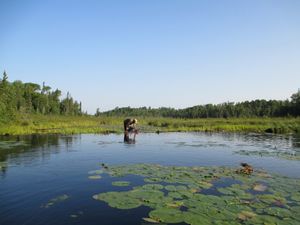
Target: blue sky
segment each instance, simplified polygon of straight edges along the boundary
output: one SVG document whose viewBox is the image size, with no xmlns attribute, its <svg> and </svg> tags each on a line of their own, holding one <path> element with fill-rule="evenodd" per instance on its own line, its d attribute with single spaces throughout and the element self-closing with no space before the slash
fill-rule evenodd
<svg viewBox="0 0 300 225">
<path fill-rule="evenodd" d="M 0 0 L 0 71 L 6 70 L 10 80 L 21 80 L 25 82 L 45 83 L 61 90 L 66 94 L 68 90 L 74 98 L 83 102 L 83 107 L 90 113 L 94 113 L 99 106 L 101 111 L 124 106 L 138 107 L 143 106 L 159 107 L 164 106 L 180 108 L 201 104 L 260 99 L 286 99 L 300 87 L 300 0 L 271 1 L 251 0 L 246 1 L 236 0 L 221 1 L 211 0 L 140 0 L 133 1 L 119 0 L 96 1 L 58 0 L 45 1 L 15 0 Z"/>
</svg>

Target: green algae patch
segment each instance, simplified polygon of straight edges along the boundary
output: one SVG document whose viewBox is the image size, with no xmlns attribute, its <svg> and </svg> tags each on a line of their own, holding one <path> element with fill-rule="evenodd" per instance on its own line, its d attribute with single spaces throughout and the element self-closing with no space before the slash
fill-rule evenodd
<svg viewBox="0 0 300 225">
<path fill-rule="evenodd" d="M 70 198 L 71 197 L 65 194 L 58 196 L 49 200 L 47 204 L 46 202 L 46 204 L 41 206 L 43 208 L 47 208 L 51 207 L 56 204 L 64 201 Z"/>
<path fill-rule="evenodd" d="M 269 174 L 262 170 L 255 170 L 251 175 L 237 174 L 237 168 L 221 167 L 195 167 L 173 166 L 165 166 L 154 164 L 132 164 L 134 165 L 114 166 L 106 166 L 103 172 L 113 177 L 124 177 L 130 175 L 140 176 L 144 180 L 145 184 L 134 186 L 129 191 L 119 191 L 99 193 L 93 196 L 94 199 L 105 202 L 111 207 L 119 209 L 133 209 L 143 206 L 149 207 L 149 212 L 148 217 L 141 218 L 141 223 L 165 224 L 182 223 L 195 225 L 208 224 L 294 224 L 300 223 L 299 213 L 300 209 L 299 194 L 300 186 L 300 180 L 286 177 L 274 174 Z M 124 181 L 119 180 L 112 183 L 123 184 Z"/>
<path fill-rule="evenodd" d="M 126 181 L 116 181 L 111 183 L 113 184 L 111 185 L 116 186 L 121 186 L 119 187 L 124 186 L 129 186 L 130 184 L 130 182 Z"/>
</svg>

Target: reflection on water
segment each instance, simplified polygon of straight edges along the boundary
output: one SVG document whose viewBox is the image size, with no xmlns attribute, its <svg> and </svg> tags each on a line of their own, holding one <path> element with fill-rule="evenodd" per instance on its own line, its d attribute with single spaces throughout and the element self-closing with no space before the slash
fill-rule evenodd
<svg viewBox="0 0 300 225">
<path fill-rule="evenodd" d="M 13 164 L 21 165 L 26 164 L 30 164 L 29 165 L 38 159 L 43 161 L 49 158 L 50 154 L 56 154 L 62 151 L 70 151 L 73 143 L 80 141 L 80 135 L 76 136 L 49 135 L 29 135 L 25 136 L 9 136 L 11 137 L 4 136 L 0 136 L 0 142 L 3 145 L 0 145 L 0 166 L 2 173 L 6 173 L 7 167 L 2 165 L 7 165 L 7 161 Z"/>
<path fill-rule="evenodd" d="M 158 135 L 152 134 L 146 134 L 142 135 L 137 142 L 139 153 L 145 150 L 144 154 L 152 154 L 148 150 L 153 151 L 153 154 L 157 154 L 156 149 L 166 149 L 165 153 L 173 149 L 179 152 L 183 150 L 188 152 L 192 148 L 199 151 L 196 154 L 200 155 L 209 151 L 216 150 L 221 156 L 226 151 L 231 153 L 231 155 L 236 154 L 259 156 L 270 156 L 279 158 L 283 155 L 285 159 L 289 159 L 300 160 L 300 137 L 290 135 L 252 134 L 212 133 L 171 133 Z M 5 136 L 0 137 L 0 169 L 4 174 L 8 168 L 7 163 L 17 165 L 29 165 L 37 161 L 42 162 L 50 158 L 51 154 L 58 154 L 61 152 L 67 152 L 76 151 L 75 146 L 79 146 L 84 149 L 95 143 L 105 149 L 128 149 L 124 144 L 120 135 L 73 135 L 68 136 L 62 135 L 29 135 L 27 136 L 13 136 L 9 137 Z M 215 161 L 222 165 L 222 157 L 215 155 Z M 166 158 L 163 162 L 170 163 L 175 163 L 179 160 L 171 161 Z M 135 143 L 135 141 L 126 139 L 125 143 Z M 168 157 L 165 154 L 161 154 L 161 157 Z M 188 155 L 186 155 L 187 160 L 186 164 L 188 164 Z M 129 159 L 128 164 L 131 157 L 124 157 Z M 174 156 L 172 153 L 172 159 L 174 160 Z M 182 157 L 179 153 L 177 157 Z"/>
<path fill-rule="evenodd" d="M 141 218 L 147 217 L 148 209 L 142 207 L 132 211 L 121 211 L 111 208 L 103 202 L 97 202 L 90 197 L 98 193 L 119 190 L 126 190 L 126 187 L 115 187 L 110 184 L 118 179 L 101 174 L 101 179 L 88 179 L 88 171 L 97 170 L 101 164 L 111 165 L 145 163 L 168 165 L 189 166 L 221 166 L 238 167 L 241 162 L 246 162 L 257 168 L 263 168 L 270 172 L 280 173 L 287 176 L 300 178 L 300 161 L 274 156 L 241 155 L 234 153 L 241 150 L 249 152 L 269 152 L 279 151 L 299 155 L 300 149 L 300 138 L 295 136 L 264 135 L 256 134 L 202 133 L 162 133 L 158 134 L 140 134 L 134 145 L 129 145 L 123 142 L 123 135 L 73 135 L 69 136 L 61 135 L 39 135 L 4 137 L 0 137 L 0 221 L 0 225 L 28 224 L 32 225 L 39 224 L 99 224 L 109 225 L 118 224 L 121 218 L 122 224 L 134 225 L 142 223 Z M 61 196 L 68 196 L 67 201 L 62 201 L 46 209 L 40 207 L 52 200 L 62 199 Z M 131 180 L 133 185 L 140 185 L 142 181 L 133 177 Z"/>
</svg>

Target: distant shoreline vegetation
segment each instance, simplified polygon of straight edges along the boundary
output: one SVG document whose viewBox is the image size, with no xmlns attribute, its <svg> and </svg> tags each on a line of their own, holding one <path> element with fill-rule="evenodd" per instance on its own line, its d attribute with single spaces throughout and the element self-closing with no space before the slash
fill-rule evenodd
<svg viewBox="0 0 300 225">
<path fill-rule="evenodd" d="M 160 117 L 183 118 L 242 118 L 265 117 L 295 117 L 300 116 L 300 89 L 298 92 L 292 95 L 290 100 L 258 100 L 239 102 L 238 103 L 230 102 L 219 104 L 213 104 L 199 105 L 182 109 L 178 109 L 163 107 L 159 108 L 143 107 L 137 108 L 125 107 L 121 108 L 117 107 L 115 109 L 103 112 L 100 112 L 98 108 L 95 115 L 98 116 L 104 115 L 107 116 L 137 116 Z"/>
<path fill-rule="evenodd" d="M 5 124 L 15 120 L 17 118 L 17 114 L 31 114 L 54 115 L 82 115 L 81 103 L 73 99 L 68 92 L 66 98 L 60 99 L 62 92 L 57 89 L 53 91 L 51 87 L 47 86 L 43 83 L 41 87 L 39 84 L 31 83 L 23 83 L 19 80 L 12 82 L 8 82 L 8 77 L 5 71 L 4 71 L 2 79 L 0 79 L 0 123 Z"/>
<path fill-rule="evenodd" d="M 53 133 L 65 134 L 88 133 L 122 133 L 122 122 L 125 117 L 137 117 L 139 120 L 139 127 L 141 132 L 187 132 L 191 131 L 218 132 L 257 132 L 278 133 L 282 134 L 291 133 L 300 133 L 300 91 L 292 95 L 290 100 L 262 100 L 248 101 L 237 103 L 210 104 L 191 107 L 183 109 L 164 108 L 159 108 L 155 109 L 146 107 L 136 108 L 125 107 L 103 112 L 98 111 L 92 116 L 82 111 L 81 103 L 73 99 L 68 92 L 66 98 L 61 99 L 61 91 L 57 89 L 53 91 L 49 86 L 32 83 L 23 83 L 20 81 L 9 82 L 5 71 L 1 80 L 0 78 L 0 135 L 15 135 L 30 134 Z"/>
</svg>

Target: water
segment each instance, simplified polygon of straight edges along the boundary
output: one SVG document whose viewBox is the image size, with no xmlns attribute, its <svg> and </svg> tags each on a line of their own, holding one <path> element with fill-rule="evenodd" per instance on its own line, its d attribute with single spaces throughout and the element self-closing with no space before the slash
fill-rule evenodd
<svg viewBox="0 0 300 225">
<path fill-rule="evenodd" d="M 300 178 L 300 161 L 296 160 L 300 153 L 300 137 L 250 134 L 246 135 L 238 134 L 208 133 L 168 133 L 164 134 L 142 134 L 138 135 L 136 144 L 124 144 L 122 135 L 76 135 L 72 136 L 52 135 L 23 136 L 19 137 L 0 137 L 0 225 L 28 224 L 32 225 L 41 224 L 99 224 L 103 225 L 118 224 L 128 224 L 133 225 L 142 223 L 141 218 L 146 217 L 149 211 L 148 207 L 142 207 L 132 210 L 120 210 L 109 207 L 106 203 L 94 200 L 92 196 L 101 192 L 121 190 L 129 190 L 129 187 L 116 187 L 111 185 L 112 181 L 119 180 L 105 175 L 99 180 L 88 179 L 88 171 L 99 169 L 101 162 L 110 165 L 141 163 L 158 163 L 164 165 L 206 166 L 224 166 L 237 167 L 242 162 L 247 162 L 255 168 L 262 168 L 272 173 L 276 173 L 290 177 Z M 59 202 L 48 208 L 42 208 L 51 199 L 64 194 L 68 196 L 67 200 Z M 269 155 L 242 155 L 236 152 L 241 150 L 245 151 L 277 153 Z M 129 177 L 135 186 L 142 184 L 142 178 L 133 176 Z M 289 158 L 284 158 L 281 153 L 288 153 Z"/>
</svg>

